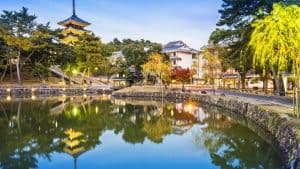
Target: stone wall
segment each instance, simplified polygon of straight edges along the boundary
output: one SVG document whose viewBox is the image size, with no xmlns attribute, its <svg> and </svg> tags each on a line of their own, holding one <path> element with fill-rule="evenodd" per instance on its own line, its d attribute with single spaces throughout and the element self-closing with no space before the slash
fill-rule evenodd
<svg viewBox="0 0 300 169">
<path fill-rule="evenodd" d="M 246 102 L 237 98 L 222 96 L 218 96 L 208 95 L 197 93 L 171 92 L 167 92 L 163 93 L 159 92 L 114 92 L 112 95 L 115 97 L 138 97 L 153 98 L 162 99 L 160 98 L 169 99 L 191 99 L 206 104 L 215 106 L 226 109 L 234 113 L 236 113 L 254 121 L 259 127 L 271 135 L 274 139 L 274 143 L 278 146 L 290 168 L 296 169 L 300 169 L 299 156 L 300 158 L 300 132 L 299 127 L 300 125 L 298 119 L 292 119 L 287 116 L 283 116 L 280 112 L 275 112 L 264 109 L 264 107 Z"/>
<path fill-rule="evenodd" d="M 73 96 L 87 94 L 109 94 L 111 93 L 111 89 L 107 88 L 97 87 L 88 87 L 84 88 L 80 87 L 67 87 L 69 88 L 57 87 L 43 86 L 41 87 L 31 88 L 27 87 L 23 87 L 5 88 L 0 88 L 0 98 L 5 98 L 9 96 L 9 97 L 14 98 L 27 98 L 33 96 L 43 96 L 47 97 L 52 96 L 61 96 L 59 95 Z"/>
</svg>

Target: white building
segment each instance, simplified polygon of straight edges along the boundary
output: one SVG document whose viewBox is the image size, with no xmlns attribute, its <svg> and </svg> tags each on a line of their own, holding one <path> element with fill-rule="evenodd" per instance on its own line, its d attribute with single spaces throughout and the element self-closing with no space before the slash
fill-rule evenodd
<svg viewBox="0 0 300 169">
<path fill-rule="evenodd" d="M 203 57 L 204 56 L 200 55 L 200 51 L 197 50 L 190 47 L 183 42 L 181 41 L 175 41 L 167 44 L 163 46 L 163 53 L 167 54 L 170 58 L 173 68 L 180 68 L 187 69 L 187 68 L 196 70 L 197 72 L 194 78 L 201 79 L 203 75 L 203 72 L 202 67 L 204 63 L 203 62 Z"/>
<path fill-rule="evenodd" d="M 122 52 L 123 51 L 115 51 L 117 52 L 113 52 L 109 59 L 111 60 L 111 64 L 112 62 L 113 64 L 117 62 L 118 60 L 125 61 L 125 57 Z"/>
</svg>

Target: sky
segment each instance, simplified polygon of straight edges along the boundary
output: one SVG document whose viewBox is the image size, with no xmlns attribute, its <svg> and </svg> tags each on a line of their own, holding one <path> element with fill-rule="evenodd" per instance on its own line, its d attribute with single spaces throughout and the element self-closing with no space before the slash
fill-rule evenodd
<svg viewBox="0 0 300 169">
<path fill-rule="evenodd" d="M 82 19 L 93 24 L 85 29 L 92 31 L 106 43 L 116 38 L 121 39 L 130 38 L 136 40 L 143 39 L 165 44 L 171 41 L 181 40 L 193 48 L 198 49 L 207 43 L 210 33 L 216 28 L 216 24 L 220 17 L 218 11 L 222 5 L 222 0 L 76 0 L 76 14 Z M 50 22 L 52 28 L 58 28 L 57 22 L 64 20 L 72 15 L 72 0 L 0 0 L 0 11 L 7 10 L 20 10 L 23 6 L 29 8 L 29 13 L 37 15 L 39 23 L 45 23 Z"/>
</svg>

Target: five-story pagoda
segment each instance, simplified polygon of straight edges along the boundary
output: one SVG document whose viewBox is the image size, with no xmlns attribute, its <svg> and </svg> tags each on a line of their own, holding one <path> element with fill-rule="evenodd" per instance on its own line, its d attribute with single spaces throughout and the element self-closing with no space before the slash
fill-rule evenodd
<svg viewBox="0 0 300 169">
<path fill-rule="evenodd" d="M 75 9 L 75 0 L 73 0 L 73 15 L 69 18 L 63 21 L 57 23 L 60 25 L 65 27 L 64 31 L 63 29 L 63 33 L 65 36 L 66 37 L 62 39 L 62 43 L 63 42 L 67 44 L 71 44 L 77 41 L 79 36 L 85 33 L 86 32 L 85 27 L 90 25 L 90 23 L 83 20 L 78 17 L 77 17 Z"/>
</svg>

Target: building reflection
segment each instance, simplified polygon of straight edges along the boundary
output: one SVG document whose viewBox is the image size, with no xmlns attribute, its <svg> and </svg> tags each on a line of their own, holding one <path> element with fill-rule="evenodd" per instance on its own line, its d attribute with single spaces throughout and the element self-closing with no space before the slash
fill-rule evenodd
<svg viewBox="0 0 300 169">
<path fill-rule="evenodd" d="M 77 169 L 77 160 L 81 154 L 82 154 L 87 151 L 85 147 L 85 143 L 89 140 L 86 140 L 83 136 L 85 135 L 81 132 L 75 131 L 72 129 L 67 129 L 64 133 L 66 136 L 66 138 L 62 140 L 62 143 L 65 145 L 63 149 L 64 152 L 72 156 L 74 160 L 74 169 Z"/>
<path fill-rule="evenodd" d="M 258 139 L 252 140 L 248 137 L 256 138 L 255 133 L 247 130 L 233 120 L 210 108 L 200 107 L 195 103 L 190 101 L 179 103 L 165 103 L 158 101 L 124 100 L 114 99 L 104 95 L 95 97 L 90 96 L 69 98 L 65 96 L 58 99 L 36 100 L 23 101 L 21 102 L 7 101 L 0 103 L 0 133 L 6 137 L 0 137 L 0 168 L 38 168 L 38 163 L 37 156 L 51 160 L 51 154 L 55 153 L 64 153 L 73 157 L 74 168 L 77 168 L 77 161 L 86 154 L 97 146 L 101 146 L 101 136 L 108 131 L 121 135 L 124 142 L 132 144 L 142 144 L 147 140 L 153 143 L 163 143 L 166 136 L 173 134 L 182 135 L 191 130 L 194 124 L 200 125 L 203 127 L 195 132 L 199 139 L 202 146 L 207 149 L 214 164 L 223 168 L 231 168 L 229 162 L 238 159 L 240 164 L 246 168 L 255 168 L 255 164 L 260 163 L 267 168 L 274 162 L 271 154 L 263 153 L 272 151 L 266 149 L 265 141 Z M 263 158 L 253 160 L 246 158 L 255 156 L 255 153 L 266 155 L 270 162 L 262 162 L 258 160 Z M 222 150 L 223 154 L 219 154 Z"/>
</svg>

